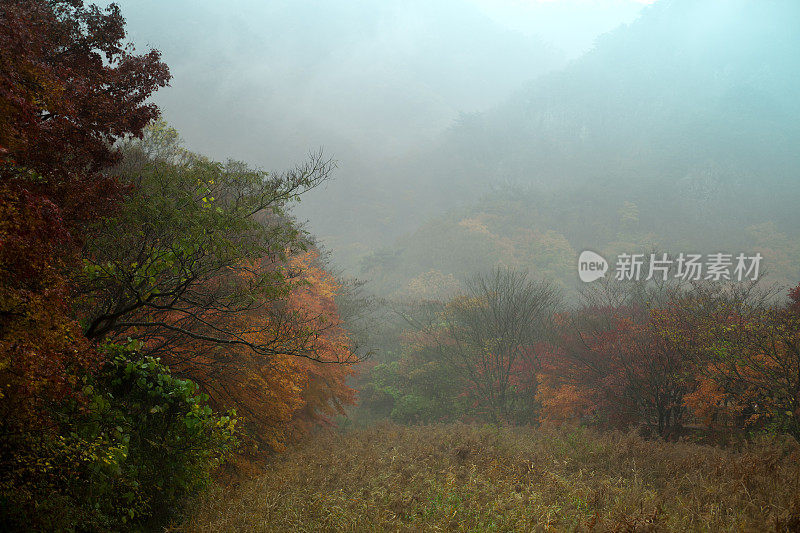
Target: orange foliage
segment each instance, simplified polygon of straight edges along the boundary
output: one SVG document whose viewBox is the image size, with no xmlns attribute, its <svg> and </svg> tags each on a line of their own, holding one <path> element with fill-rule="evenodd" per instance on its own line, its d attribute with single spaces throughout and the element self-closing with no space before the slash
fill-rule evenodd
<svg viewBox="0 0 800 533">
<path fill-rule="evenodd" d="M 285 270 L 290 274 L 288 296 L 265 302 L 245 312 L 227 314 L 222 310 L 197 310 L 203 321 L 212 324 L 224 320 L 228 328 L 234 326 L 242 340 L 255 345 L 270 346 L 273 353 L 258 353 L 245 344 L 222 345 L 195 339 L 178 343 L 169 343 L 169 350 L 163 352 L 162 356 L 175 373 L 186 376 L 199 384 L 217 408 L 235 409 L 248 433 L 257 442 L 272 450 L 282 450 L 287 441 L 305 435 L 316 423 L 328 423 L 330 416 L 343 412 L 343 406 L 354 403 L 354 391 L 347 386 L 346 381 L 353 371 L 350 365 L 341 363 L 350 354 L 350 341 L 342 325 L 334 299 L 340 287 L 335 278 L 324 270 L 315 251 L 290 258 Z M 268 260 L 236 273 L 246 277 L 260 269 L 275 268 Z M 151 347 L 165 342 L 165 338 L 158 337 L 148 340 Z M 178 325 L 181 316 L 173 312 L 169 317 Z M 309 358 L 297 356 L 300 352 L 308 354 Z M 229 280 L 218 280 L 220 287 Z"/>
<path fill-rule="evenodd" d="M 537 391 L 537 399 L 541 402 L 542 412 L 539 422 L 551 422 L 557 425 L 570 420 L 578 420 L 591 411 L 592 403 L 581 387 L 573 384 L 564 384 L 555 386 L 549 383 L 548 376 L 542 374 L 538 377 L 540 381 Z"/>
<path fill-rule="evenodd" d="M 298 361 L 306 374 L 306 382 L 300 394 L 304 405 L 294 413 L 293 426 L 296 434 L 304 434 L 316 423 L 327 423 L 334 414 L 343 414 L 343 406 L 355 404 L 355 392 L 345 384 L 348 377 L 353 374 L 353 366 L 336 363 L 347 358 L 351 348 L 351 341 L 342 325 L 334 299 L 341 287 L 338 281 L 320 266 L 318 254 L 311 252 L 292 259 L 291 267 L 301 271 L 304 284 L 292 291 L 289 301 L 294 311 L 302 316 L 302 322 L 317 332 L 314 349 L 317 357 L 324 362 L 302 359 Z"/>
</svg>

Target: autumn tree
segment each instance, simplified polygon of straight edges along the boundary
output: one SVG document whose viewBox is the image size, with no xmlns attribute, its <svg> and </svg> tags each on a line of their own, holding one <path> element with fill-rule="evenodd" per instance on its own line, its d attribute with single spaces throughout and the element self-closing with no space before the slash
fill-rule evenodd
<svg viewBox="0 0 800 533">
<path fill-rule="evenodd" d="M 233 420 L 213 415 L 193 383 L 172 377 L 163 365 L 136 352 L 125 346 L 101 345 L 86 337 L 75 315 L 76 277 L 84 271 L 80 255 L 88 227 L 114 212 L 130 191 L 112 167 L 121 158 L 115 142 L 124 137 L 140 135 L 143 127 L 158 116 L 158 108 L 147 100 L 155 90 L 166 85 L 170 74 L 156 51 L 138 54 L 125 42 L 124 19 L 115 3 L 103 9 L 77 0 L 5 0 L 0 3 L 0 480 L 0 529 L 74 530 L 121 529 L 126 522 L 147 520 L 157 506 L 164 510 L 176 506 L 182 494 L 195 490 L 211 468 L 233 445 Z"/>
<path fill-rule="evenodd" d="M 698 388 L 687 397 L 687 403 L 701 420 L 710 425 L 736 430 L 767 429 L 787 433 L 800 440 L 800 289 L 796 287 L 789 291 L 787 302 L 775 302 L 769 290 L 758 290 L 754 285 L 724 290 L 706 288 L 687 295 L 667 314 L 663 316 L 660 324 L 665 336 L 682 355 L 696 364 Z"/>
<path fill-rule="evenodd" d="M 345 362 L 356 362 L 365 360 L 370 354 L 360 352 L 341 315 L 336 299 L 342 288 L 342 283 L 327 270 L 317 250 L 312 250 L 291 259 L 291 267 L 300 273 L 303 282 L 293 290 L 289 298 L 289 305 L 303 318 L 298 322 L 314 333 L 314 352 L 317 358 L 300 358 L 300 363 L 305 370 L 306 381 L 301 393 L 303 406 L 293 414 L 292 425 L 293 435 L 306 435 L 313 425 L 330 423 L 333 416 L 344 414 L 344 407 L 355 404 L 355 391 L 347 385 L 347 379 L 354 374 L 353 364 L 341 364 Z"/>
<path fill-rule="evenodd" d="M 539 363 L 537 346 L 548 340 L 551 320 L 560 300 L 558 291 L 548 282 L 531 280 L 526 272 L 502 268 L 497 268 L 489 273 L 477 275 L 467 280 L 465 293 L 448 303 L 434 332 L 441 356 L 448 365 L 469 384 L 471 397 L 492 421 L 510 421 L 525 401 L 519 390 L 520 383 L 534 383 Z M 528 402 L 535 398 L 535 391 L 528 391 Z"/>
<path fill-rule="evenodd" d="M 149 128 L 143 140 L 126 143 L 121 171 L 134 192 L 116 215 L 93 227 L 86 245 L 81 314 L 87 338 L 117 341 L 131 337 L 142 342 L 146 354 L 161 357 L 175 372 L 197 382 L 217 406 L 236 409 L 250 425 L 253 434 L 272 448 L 280 448 L 290 429 L 319 421 L 353 399 L 344 382 L 351 365 L 359 360 L 340 322 L 334 300 L 338 284 L 308 252 L 313 244 L 288 216 L 286 205 L 327 178 L 334 165 L 319 154 L 287 173 L 275 174 L 254 170 L 239 162 L 216 163 L 182 149 L 176 133 L 162 123 Z"/>
<path fill-rule="evenodd" d="M 81 313 L 87 338 L 124 338 L 132 335 L 144 339 L 160 339 L 160 344 L 151 349 L 156 354 L 188 339 L 226 346 L 241 345 L 268 356 L 280 352 L 314 359 L 313 351 L 304 351 L 302 331 L 291 332 L 288 324 L 292 317 L 285 303 L 296 277 L 287 263 L 289 257 L 309 247 L 305 236 L 284 211 L 287 203 L 327 179 L 333 166 L 319 154 L 290 172 L 275 175 L 252 169 L 239 162 L 218 163 L 181 150 L 175 133 L 162 124 L 152 127 L 144 140 L 125 147 L 126 160 L 141 161 L 141 165 L 126 162 L 125 181 L 136 191 L 116 215 L 92 227 L 85 249 L 85 276 L 81 279 L 84 299 Z M 254 312 L 271 319 L 270 333 L 256 343 L 241 336 L 235 317 Z M 143 151 L 161 155 L 148 160 Z"/>
<path fill-rule="evenodd" d="M 72 289 L 70 275 L 78 265 L 79 237 L 83 224 L 114 208 L 122 190 L 107 167 L 119 157 L 111 145 L 119 136 L 136 134 L 159 113 L 155 105 L 145 102 L 154 90 L 167 84 L 169 73 L 156 50 L 139 56 L 124 41 L 124 21 L 116 5 L 103 9 L 74 0 L 8 0 L 0 3 L 0 388 L 0 434 L 17 434 L 34 417 L 40 425 L 48 399 L 61 398 L 73 390 L 77 373 L 96 364 L 97 358 L 72 316 L 69 299 Z"/>
<path fill-rule="evenodd" d="M 584 419 L 619 427 L 642 423 L 660 437 L 668 437 L 681 428 L 687 417 L 685 397 L 693 388 L 692 363 L 664 337 L 656 324 L 663 305 L 682 292 L 682 287 L 637 283 L 616 283 L 612 281 L 599 284 L 582 295 L 582 304 L 578 309 L 560 316 L 558 341 L 549 351 L 540 376 L 539 398 L 543 405 L 542 418 L 551 420 Z"/>
</svg>

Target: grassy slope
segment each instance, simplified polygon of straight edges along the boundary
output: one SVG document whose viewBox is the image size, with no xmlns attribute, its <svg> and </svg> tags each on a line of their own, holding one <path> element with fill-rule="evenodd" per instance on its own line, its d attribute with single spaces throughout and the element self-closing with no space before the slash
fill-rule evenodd
<svg viewBox="0 0 800 533">
<path fill-rule="evenodd" d="M 735 451 L 690 444 L 645 441 L 633 434 L 599 434 L 583 430 L 496 429 L 459 426 L 400 427 L 387 425 L 345 434 L 324 435 L 276 457 L 262 477 L 233 488 L 219 489 L 207 495 L 188 527 L 189 531 L 466 531 L 561 531 L 568 530 L 623 531 L 796 531 L 800 526 L 800 447 L 791 443 L 759 443 Z"/>
</svg>

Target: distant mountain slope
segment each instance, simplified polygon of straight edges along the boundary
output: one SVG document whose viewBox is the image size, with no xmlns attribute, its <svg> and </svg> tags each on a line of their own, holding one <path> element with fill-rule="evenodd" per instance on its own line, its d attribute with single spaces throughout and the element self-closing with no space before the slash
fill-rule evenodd
<svg viewBox="0 0 800 533">
<path fill-rule="evenodd" d="M 564 183 L 595 184 L 599 182 L 635 186 L 638 182 L 671 184 L 698 174 L 712 174 L 714 180 L 760 192 L 766 189 L 763 179 L 772 185 L 794 185 L 798 182 L 800 125 L 800 3 L 790 0 L 665 0 L 646 9 L 638 20 L 601 38 L 593 51 L 560 72 L 545 76 L 495 111 L 472 117 L 455 126 L 423 167 L 433 167 L 429 175 L 420 174 L 420 183 L 430 183 L 446 167 L 459 176 L 461 187 L 477 188 L 489 182 L 512 181 L 556 187 Z M 443 151 L 447 153 L 446 166 L 432 164 Z"/>
<path fill-rule="evenodd" d="M 392 153 L 401 153 L 437 136 L 461 110 L 485 109 L 500 102 L 531 77 L 564 65 L 561 53 L 533 37 L 511 32 L 465 0 L 345 0 L 130 0 L 120 0 L 136 42 L 148 42 L 161 50 L 174 75 L 173 89 L 157 96 L 168 120 L 182 132 L 191 148 L 221 158 L 230 156 L 274 168 L 283 168 L 322 145 L 346 166 L 351 161 L 374 161 Z"/>
<path fill-rule="evenodd" d="M 400 238 L 395 245 L 382 248 L 362 259 L 359 274 L 374 292 L 393 297 L 437 298 L 457 290 L 462 280 L 473 273 L 500 265 L 529 270 L 534 277 L 551 279 L 573 295 L 580 284 L 577 275 L 577 258 L 580 252 L 587 249 L 602 253 L 612 264 L 619 253 L 681 252 L 700 253 L 763 254 L 761 273 L 767 273 L 766 282 L 789 286 L 800 280 L 800 227 L 782 231 L 772 218 L 755 219 L 725 228 L 702 227 L 702 217 L 695 217 L 695 229 L 684 223 L 667 223 L 660 212 L 643 208 L 635 201 L 599 188 L 592 191 L 584 188 L 546 192 L 518 187 L 495 191 L 469 206 L 456 209 L 423 224 L 414 231 Z"/>
<path fill-rule="evenodd" d="M 645 9 L 638 20 L 602 37 L 593 50 L 563 70 L 540 78 L 501 106 L 486 113 L 464 116 L 436 143 L 412 157 L 393 162 L 383 170 L 381 195 L 375 196 L 382 215 L 335 242 L 359 243 L 352 250 L 376 249 L 384 234 L 407 234 L 398 245 L 406 248 L 421 220 L 440 217 L 442 213 L 459 205 L 469 205 L 492 186 L 515 184 L 567 202 L 572 197 L 586 197 L 581 210 L 565 204 L 562 210 L 587 222 L 563 231 L 573 248 L 610 242 L 617 230 L 612 221 L 625 202 L 633 203 L 662 242 L 705 248 L 747 241 L 746 228 L 766 224 L 792 240 L 800 229 L 800 93 L 800 3 L 793 0 L 663 0 Z"/>
</svg>

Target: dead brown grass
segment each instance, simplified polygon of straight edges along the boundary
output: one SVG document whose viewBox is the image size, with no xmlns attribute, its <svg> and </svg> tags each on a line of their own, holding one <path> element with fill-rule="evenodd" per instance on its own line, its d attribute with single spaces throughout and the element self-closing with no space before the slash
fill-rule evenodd
<svg viewBox="0 0 800 533">
<path fill-rule="evenodd" d="M 187 528 L 188 532 L 224 531 L 628 531 L 800 531 L 800 447 L 791 442 L 764 441 L 733 450 L 690 444 L 646 441 L 634 434 L 598 433 L 583 429 L 544 430 L 540 429 L 479 427 L 460 425 L 413 427 L 384 425 L 345 434 L 326 434 L 273 458 L 263 476 L 235 487 L 219 487 L 205 495 Z"/>
</svg>

